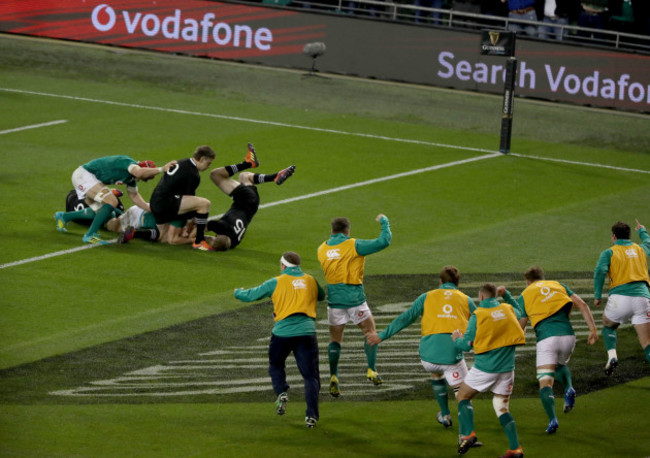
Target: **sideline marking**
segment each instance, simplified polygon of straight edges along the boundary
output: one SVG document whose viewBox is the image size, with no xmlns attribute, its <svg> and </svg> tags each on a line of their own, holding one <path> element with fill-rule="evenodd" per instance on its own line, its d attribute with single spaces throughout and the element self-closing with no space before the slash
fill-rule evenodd
<svg viewBox="0 0 650 458">
<path fill-rule="evenodd" d="M 373 184 L 412 175 L 468 163 L 501 156 L 503 154 L 494 152 L 490 154 L 432 166 L 368 180 L 312 193 L 272 202 L 260 205 L 261 209 L 324 195 Z M 35 257 L 0 265 L 0 270 L 11 267 L 54 257 L 100 246 L 101 245 L 92 244 Z M 218 218 L 221 215 L 216 215 L 210 219 Z"/>
<path fill-rule="evenodd" d="M 51 126 L 60 124 L 68 122 L 67 120 L 55 120 L 57 121 L 52 121 L 39 124 L 25 126 L 6 130 L 0 131 L 0 135 L 16 132 L 43 127 Z"/>
</svg>

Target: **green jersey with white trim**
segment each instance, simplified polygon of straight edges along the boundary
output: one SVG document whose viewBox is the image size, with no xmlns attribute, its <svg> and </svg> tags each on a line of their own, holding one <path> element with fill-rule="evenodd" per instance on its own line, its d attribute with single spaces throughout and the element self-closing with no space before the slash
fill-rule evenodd
<svg viewBox="0 0 650 458">
<path fill-rule="evenodd" d="M 135 160 L 125 155 L 115 155 L 96 159 L 87 163 L 82 166 L 104 184 L 124 184 L 133 188 L 137 187 L 135 177 L 129 173 L 128 168 L 132 165 L 138 165 Z"/>
</svg>

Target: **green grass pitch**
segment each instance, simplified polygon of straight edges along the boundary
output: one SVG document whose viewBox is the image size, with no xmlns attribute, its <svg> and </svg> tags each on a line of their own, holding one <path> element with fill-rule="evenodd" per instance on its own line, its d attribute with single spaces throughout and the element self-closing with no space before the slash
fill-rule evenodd
<svg viewBox="0 0 650 458">
<path fill-rule="evenodd" d="M 393 244 L 367 261 L 367 292 L 381 330 L 402 307 L 436 284 L 436 274 L 444 264 L 454 264 L 465 274 L 460 283 L 474 297 L 481 281 L 496 281 L 517 294 L 524 288 L 520 273 L 535 263 L 592 302 L 591 272 L 601 251 L 610 245 L 609 228 L 617 220 L 650 224 L 650 117 L 516 99 L 512 155 L 498 155 L 500 97 L 340 77 L 307 77 L 299 72 L 0 35 L 0 161 L 0 222 L 0 456 L 198 456 L 454 456 L 457 427 L 445 431 L 435 421 L 436 406 L 417 358 L 417 324 L 395 342 L 382 344 L 377 365 L 386 382 L 378 396 L 364 381 L 359 332 L 346 330 L 343 399 L 332 401 L 323 389 L 320 426 L 311 432 L 304 428 L 299 380 L 294 380 L 289 414 L 281 418 L 274 415 L 264 347 L 272 324 L 268 304 L 243 306 L 232 298 L 232 288 L 254 286 L 278 273 L 280 253 L 289 249 L 302 254 L 304 270 L 323 281 L 314 251 L 327 237 L 332 216 L 349 216 L 354 237 L 372 238 L 379 234 L 375 216 L 383 212 L 392 220 Z M 261 160 L 260 172 L 273 172 L 295 163 L 297 173 L 282 186 L 260 185 L 262 205 L 239 248 L 227 253 L 197 253 L 185 247 L 136 243 L 89 248 L 82 246 L 83 227 L 70 224 L 68 233 L 57 233 L 52 215 L 63 208 L 73 169 L 89 160 L 114 153 L 163 163 L 189 156 L 196 146 L 207 143 L 217 151 L 216 167 L 241 161 L 248 141 L 254 144 Z M 560 416 L 560 431 L 553 437 L 544 436 L 545 416 L 535 392 L 533 352 L 520 352 L 512 409 L 526 456 L 648 456 L 650 443 L 643 431 L 650 395 L 650 371 L 630 326 L 620 330 L 620 373 L 608 380 L 601 374 L 606 354 L 601 340 L 589 349 L 581 332 L 571 368 L 580 395 L 574 413 Z M 94 387 L 160 366 L 196 365 L 200 354 L 218 351 L 240 351 L 249 362 L 243 365 L 227 354 L 214 356 L 220 369 L 197 369 L 180 377 L 179 386 L 200 386 L 204 382 L 259 379 L 260 390 L 148 396 L 149 385 L 126 389 L 133 396 L 82 397 L 52 395 L 55 391 Z M 470 456 L 498 456 L 508 447 L 486 394 L 475 402 L 477 431 L 485 447 L 468 452 Z M 212 215 L 225 211 L 231 203 L 204 175 L 198 194 L 212 200 Z M 320 345 L 327 345 L 326 325 L 319 321 Z M 143 183 L 139 190 L 147 198 L 156 183 Z M 55 121 L 61 123 L 18 130 Z"/>
</svg>

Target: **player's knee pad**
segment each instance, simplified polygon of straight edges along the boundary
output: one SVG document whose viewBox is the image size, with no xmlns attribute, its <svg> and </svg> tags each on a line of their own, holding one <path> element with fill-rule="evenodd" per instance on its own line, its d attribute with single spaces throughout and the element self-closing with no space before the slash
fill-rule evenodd
<svg viewBox="0 0 650 458">
<path fill-rule="evenodd" d="M 112 194 L 111 190 L 107 187 L 102 187 L 97 193 L 93 199 L 93 200 L 99 204 L 103 204 L 104 199 L 109 195 L 113 195 Z"/>
<path fill-rule="evenodd" d="M 493 407 L 497 417 L 499 417 L 505 413 L 509 412 L 509 398 L 505 398 L 500 396 L 493 396 Z"/>
<path fill-rule="evenodd" d="M 548 369 L 537 369 L 537 374 L 536 376 L 539 382 L 546 381 L 546 382 L 551 381 L 551 383 L 554 379 L 555 372 Z"/>
</svg>

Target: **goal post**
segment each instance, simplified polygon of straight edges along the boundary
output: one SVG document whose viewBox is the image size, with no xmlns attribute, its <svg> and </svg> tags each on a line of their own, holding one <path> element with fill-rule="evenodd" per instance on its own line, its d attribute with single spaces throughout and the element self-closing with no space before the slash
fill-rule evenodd
<svg viewBox="0 0 650 458">
<path fill-rule="evenodd" d="M 500 144 L 499 151 L 505 154 L 509 153 L 511 143 L 514 101 L 514 97 L 517 69 L 517 60 L 515 56 L 515 33 L 507 31 L 487 30 L 481 30 L 481 45 L 480 54 L 483 55 L 507 57 L 505 68 L 505 76 L 502 111 L 500 139 Z"/>
</svg>

